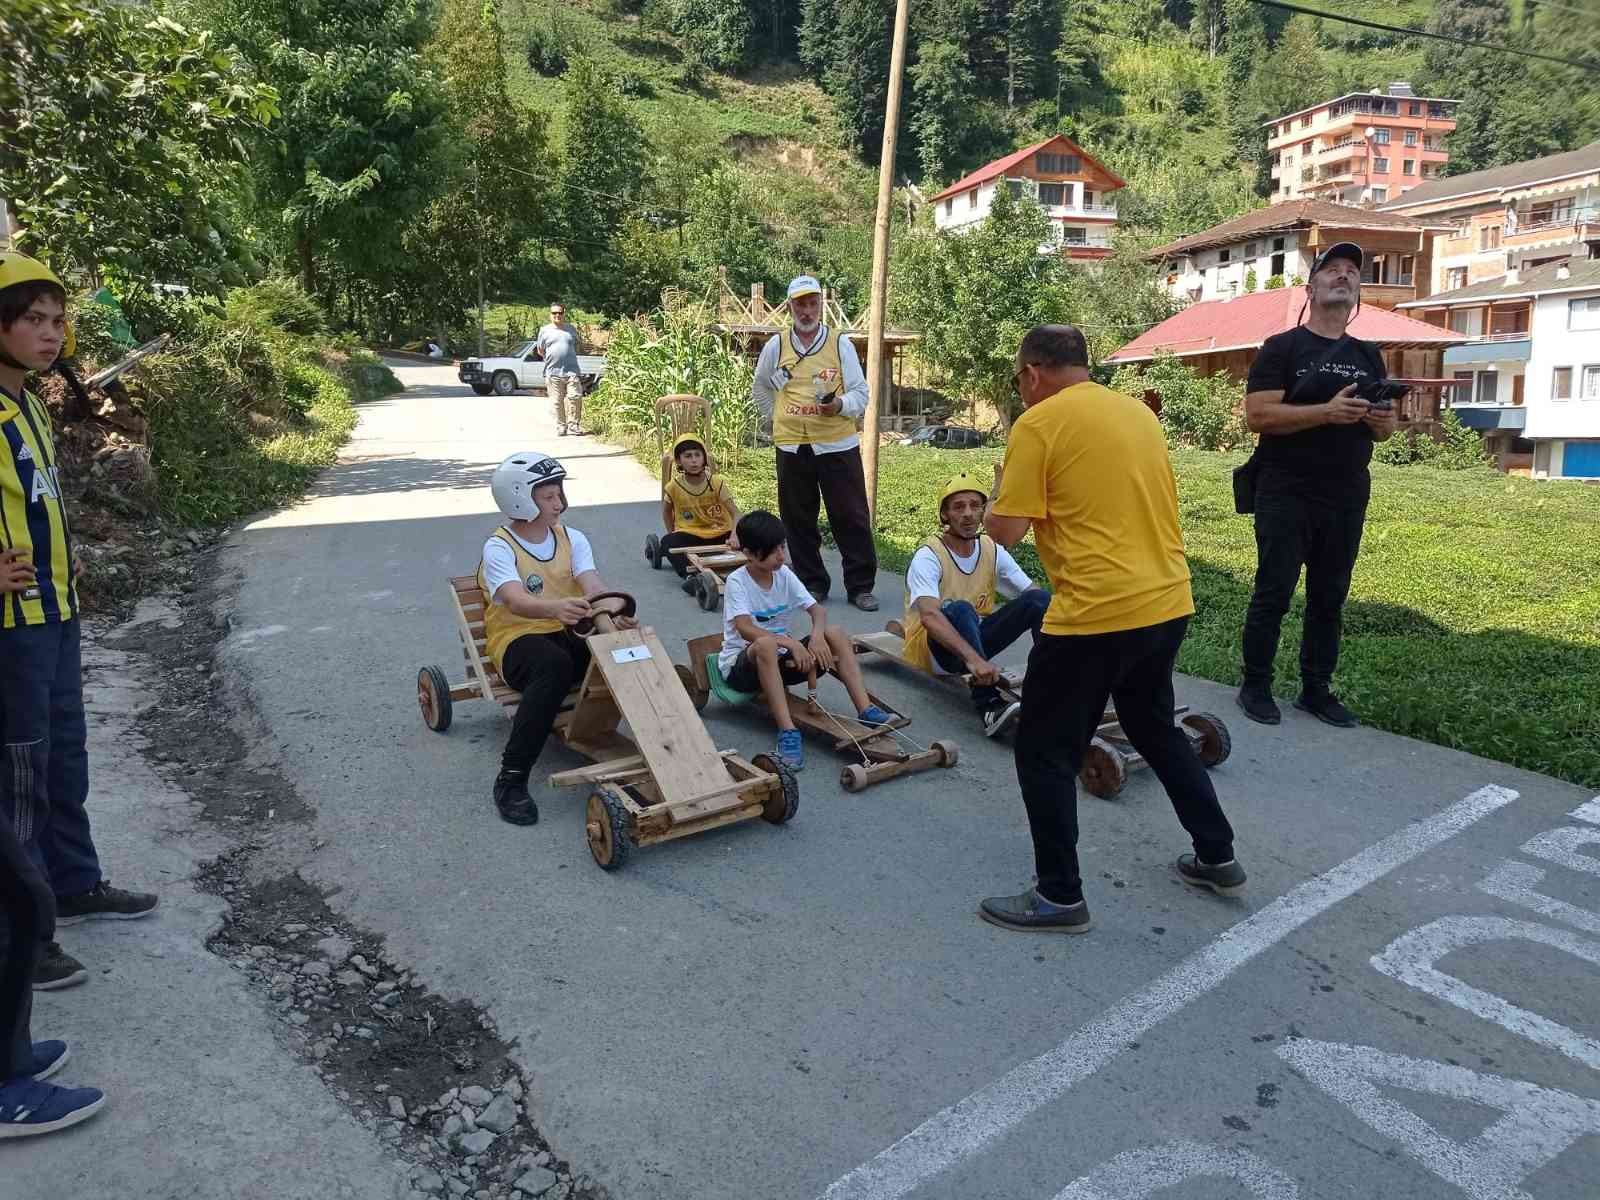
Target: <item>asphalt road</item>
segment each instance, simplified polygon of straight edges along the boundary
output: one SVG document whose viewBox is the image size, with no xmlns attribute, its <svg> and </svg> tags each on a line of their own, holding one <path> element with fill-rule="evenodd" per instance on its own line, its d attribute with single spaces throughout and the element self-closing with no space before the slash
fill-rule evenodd
<svg viewBox="0 0 1600 1200">
<path fill-rule="evenodd" d="M 813 740 L 797 820 L 781 829 L 759 821 L 637 852 L 622 872 L 601 873 L 583 844 L 581 791 L 539 793 L 543 821 L 525 830 L 498 821 L 489 794 L 506 718 L 484 703 L 461 704 L 446 736 L 424 729 L 413 696 L 418 666 L 461 662 L 444 577 L 469 571 L 494 520 L 487 482 L 493 465 L 516 448 L 557 452 L 571 470 L 569 523 L 591 536 L 607 583 L 634 592 L 670 652 L 717 625 L 641 559 L 642 536 L 656 526 L 657 483 L 622 452 L 587 439 L 557 440 L 543 397 L 476 398 L 444 368 L 400 366 L 410 392 L 367 406 L 347 457 L 304 503 L 237 531 L 223 560 L 234 620 L 225 653 L 271 732 L 264 744 L 314 806 L 324 847 L 307 873 L 438 989 L 483 1003 L 512 1037 L 537 1083 L 533 1115 L 557 1149 L 624 1197 L 1121 1200 L 1180 1184 L 1186 1197 L 1593 1197 L 1600 1166 L 1600 991 L 1600 803 L 1568 784 L 1371 730 L 1332 731 L 1293 711 L 1276 730 L 1245 723 L 1224 687 L 1182 679 L 1179 699 L 1228 719 L 1235 754 L 1215 775 L 1252 885 L 1235 901 L 1193 893 L 1170 877 L 1169 861 L 1187 846 L 1156 782 L 1138 773 L 1117 801 L 1082 800 L 1082 849 L 1095 930 L 1087 937 L 1024 936 L 993 929 L 974 916 L 978 898 L 1028 886 L 1032 856 L 1007 746 L 984 741 L 961 698 L 886 666 L 869 667 L 869 683 L 915 713 L 913 736 L 959 740 L 961 764 L 849 795 L 837 785 L 838 759 Z M 754 754 L 772 741 L 761 718 L 712 703 L 705 717 L 717 744 Z M 830 619 L 873 630 L 899 601 L 899 580 L 882 575 L 877 618 L 831 601 Z M 581 765 L 552 747 L 541 770 Z"/>
</svg>

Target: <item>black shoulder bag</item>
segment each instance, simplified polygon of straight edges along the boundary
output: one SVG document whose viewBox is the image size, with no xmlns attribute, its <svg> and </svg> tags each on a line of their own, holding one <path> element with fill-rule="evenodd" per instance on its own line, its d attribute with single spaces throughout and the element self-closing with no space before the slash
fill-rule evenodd
<svg viewBox="0 0 1600 1200">
<path fill-rule="evenodd" d="M 1257 446 L 1245 463 L 1233 470 L 1232 477 L 1235 511 L 1243 516 L 1254 512 L 1257 483 L 1261 469 L 1259 436 Z M 1284 403 L 1290 402 L 1308 380 L 1320 373 L 1322 367 L 1348 342 L 1354 340 L 1347 333 L 1335 341 L 1296 381 L 1286 394 Z"/>
</svg>

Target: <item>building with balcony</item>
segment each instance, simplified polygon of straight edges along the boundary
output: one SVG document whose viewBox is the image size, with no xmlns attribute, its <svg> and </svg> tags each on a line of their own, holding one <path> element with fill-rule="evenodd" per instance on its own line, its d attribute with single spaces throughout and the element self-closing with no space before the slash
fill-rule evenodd
<svg viewBox="0 0 1600 1200">
<path fill-rule="evenodd" d="M 1149 252 L 1146 260 L 1160 264 L 1159 284 L 1175 298 L 1191 302 L 1223 299 L 1248 293 L 1253 278 L 1256 289 L 1303 284 L 1320 249 L 1344 240 L 1361 244 L 1366 254 L 1362 294 L 1365 305 L 1389 308 L 1418 296 L 1416 281 L 1429 275 L 1429 235 L 1437 228 L 1407 217 L 1318 200 L 1298 200 L 1257 209 Z"/>
<path fill-rule="evenodd" d="M 1125 182 L 1066 137 L 1057 135 L 991 162 L 957 181 L 932 198 L 936 228 L 960 231 L 987 218 L 997 189 L 1003 186 L 1040 204 L 1052 224 L 1053 240 L 1040 248 L 1042 253 L 1059 252 L 1070 258 L 1091 260 L 1109 257 L 1118 211 L 1111 197 Z"/>
<path fill-rule="evenodd" d="M 1600 478 L 1600 258 L 1562 260 L 1414 301 L 1401 307 L 1431 324 L 1471 339 L 1444 352 L 1443 368 L 1457 380 L 1451 404 L 1464 424 L 1483 431 L 1486 445 L 1507 470 L 1528 470 L 1537 477 Z"/>
<path fill-rule="evenodd" d="M 1448 292 L 1501 278 L 1509 270 L 1524 272 L 1551 263 L 1600 255 L 1600 145 L 1599 141 L 1575 150 L 1434 181 L 1382 206 L 1379 210 L 1447 226 L 1433 241 L 1432 276 L 1419 296 Z"/>
<path fill-rule="evenodd" d="M 1440 176 L 1449 156 L 1445 138 L 1456 128 L 1454 100 L 1414 96 L 1409 83 L 1393 82 L 1384 92 L 1352 93 L 1266 122 L 1273 205 L 1307 197 L 1346 203 L 1378 205 L 1395 199 Z"/>
</svg>

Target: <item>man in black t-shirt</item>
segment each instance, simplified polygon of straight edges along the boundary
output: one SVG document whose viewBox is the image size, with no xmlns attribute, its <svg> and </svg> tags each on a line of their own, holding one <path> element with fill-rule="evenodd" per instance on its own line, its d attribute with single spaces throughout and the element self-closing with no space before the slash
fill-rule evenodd
<svg viewBox="0 0 1600 1200">
<path fill-rule="evenodd" d="M 1306 290 L 1310 316 L 1306 323 L 1266 339 L 1250 370 L 1246 387 L 1246 422 L 1259 436 L 1254 514 L 1259 563 L 1243 632 L 1243 682 L 1237 702 L 1250 719 L 1276 725 L 1282 717 L 1270 690 L 1281 625 L 1304 567 L 1307 597 L 1300 658 L 1301 692 L 1294 705 L 1330 724 L 1347 728 L 1359 722 L 1332 692 L 1331 683 L 1338 656 L 1342 611 L 1358 552 L 1370 488 L 1368 466 L 1374 442 L 1388 439 L 1396 429 L 1393 409 L 1376 407 L 1354 395 L 1358 383 L 1387 376 L 1377 347 L 1345 334 L 1359 303 L 1363 251 L 1353 243 L 1337 243 L 1315 259 Z"/>
</svg>

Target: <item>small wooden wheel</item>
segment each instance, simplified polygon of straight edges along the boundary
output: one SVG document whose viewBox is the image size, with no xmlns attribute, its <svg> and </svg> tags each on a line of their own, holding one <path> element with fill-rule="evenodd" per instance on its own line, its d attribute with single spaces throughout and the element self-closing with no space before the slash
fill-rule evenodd
<svg viewBox="0 0 1600 1200">
<path fill-rule="evenodd" d="M 1231 753 L 1231 737 L 1225 723 L 1215 714 L 1202 712 L 1185 715 L 1180 722 L 1188 729 L 1199 735 L 1196 751 L 1203 765 L 1209 768 L 1220 764 L 1228 759 Z"/>
<path fill-rule="evenodd" d="M 586 808 L 586 838 L 591 854 L 598 865 L 605 870 L 615 870 L 626 861 L 629 849 L 627 834 L 627 811 L 620 798 L 605 790 L 597 790 L 589 796 Z"/>
<path fill-rule="evenodd" d="M 681 664 L 675 664 L 674 669 L 678 678 L 684 687 L 697 711 L 704 711 L 709 699 L 709 689 L 701 687 L 691 667 Z"/>
<path fill-rule="evenodd" d="M 931 743 L 930 748 L 939 754 L 938 765 L 943 768 L 950 768 L 955 766 L 959 760 L 959 748 L 956 743 L 943 740 L 936 740 Z"/>
<path fill-rule="evenodd" d="M 441 668 L 432 665 L 421 668 L 417 680 L 417 692 L 419 707 L 424 721 L 428 728 L 437 732 L 444 732 L 450 727 L 453 715 L 453 705 L 447 680 Z"/>
<path fill-rule="evenodd" d="M 842 768 L 840 776 L 840 782 L 845 791 L 854 793 L 865 789 L 869 783 L 869 779 L 866 768 L 860 764 L 849 764 Z"/>
<path fill-rule="evenodd" d="M 663 562 L 660 539 L 656 534 L 649 534 L 646 539 L 644 549 L 645 559 L 655 569 L 659 570 Z"/>
<path fill-rule="evenodd" d="M 1085 757 L 1080 776 L 1082 783 L 1091 794 L 1103 799 L 1110 799 L 1121 791 L 1126 781 L 1127 773 L 1124 761 L 1116 749 L 1097 737 L 1092 743 Z"/>
<path fill-rule="evenodd" d="M 761 770 L 777 777 L 780 785 L 766 797 L 762 813 L 763 819 L 774 824 L 783 824 L 792 819 L 798 810 L 799 800 L 798 780 L 795 772 L 770 755 L 762 754 L 752 758 L 752 764 Z"/>
</svg>

